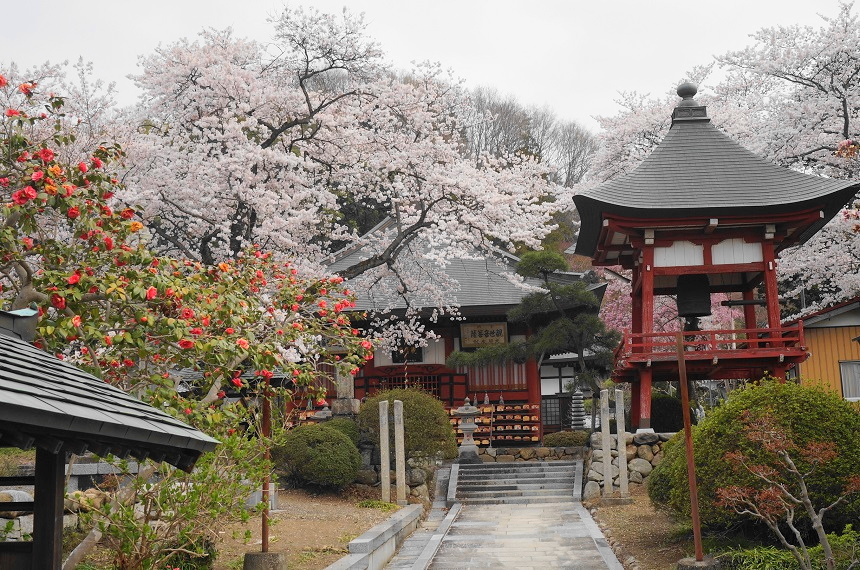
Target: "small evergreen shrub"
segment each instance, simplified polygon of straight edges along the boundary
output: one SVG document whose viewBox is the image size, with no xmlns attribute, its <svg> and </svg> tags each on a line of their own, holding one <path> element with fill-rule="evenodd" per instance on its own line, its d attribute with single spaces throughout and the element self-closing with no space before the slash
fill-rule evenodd
<svg viewBox="0 0 860 570">
<path fill-rule="evenodd" d="M 589 437 L 589 431 L 562 431 L 550 434 L 544 436 L 542 444 L 546 447 L 580 447 L 585 445 Z"/>
<path fill-rule="evenodd" d="M 760 546 L 755 548 L 735 549 L 717 555 L 723 569 L 728 570 L 768 570 L 786 568 L 786 569 L 798 567 L 797 561 L 787 549 L 770 546 Z M 836 570 L 848 570 L 860 566 L 860 531 L 855 531 L 849 523 L 841 534 L 831 533 L 827 535 L 832 549 Z M 816 545 L 809 548 L 810 559 L 815 570 L 826 570 L 822 545 Z"/>
<path fill-rule="evenodd" d="M 407 456 L 420 455 L 432 457 L 441 452 L 444 458 L 452 458 L 457 456 L 456 437 L 448 414 L 440 401 L 428 393 L 417 389 L 394 389 L 380 392 L 366 400 L 361 407 L 359 418 L 360 429 L 375 443 L 379 443 L 379 401 L 389 400 L 389 413 L 393 413 L 393 401 L 399 400 L 403 401 L 404 425 L 404 443 Z M 390 426 L 389 435 L 393 450 L 393 426 Z"/>
<path fill-rule="evenodd" d="M 359 442 L 359 430 L 358 425 L 355 420 L 348 418 L 340 417 L 338 418 L 334 418 L 323 423 L 324 426 L 338 431 L 349 437 L 353 444 L 357 446 Z"/>
<path fill-rule="evenodd" d="M 658 392 L 652 393 L 651 408 L 651 415 L 652 429 L 656 432 L 660 433 L 671 432 L 677 432 L 683 430 L 683 411 L 681 399 Z M 691 414 L 691 421 L 695 424 L 695 415 Z"/>
<path fill-rule="evenodd" d="M 766 462 L 767 452 L 745 436 L 743 413 L 768 413 L 800 448 L 811 442 L 831 442 L 836 446 L 837 458 L 817 466 L 807 482 L 813 504 L 819 508 L 833 502 L 840 496 L 849 477 L 860 472 L 860 413 L 836 394 L 814 387 L 764 380 L 760 383 L 732 392 L 727 401 L 716 407 L 692 430 L 698 486 L 700 516 L 703 526 L 716 529 L 751 524 L 749 519 L 717 504 L 717 489 L 734 485 L 760 487 L 758 479 L 746 472 L 736 471 L 731 463 L 725 460 L 726 453 L 740 451 L 754 463 Z M 667 506 L 682 514 L 689 515 L 689 494 L 683 437 L 675 437 L 663 447 L 664 458 L 649 476 L 649 495 L 655 503 Z M 855 494 L 826 515 L 824 522 L 828 530 L 840 529 L 847 523 L 860 519 L 860 496 Z M 808 471 L 809 465 L 800 463 Z"/>
<path fill-rule="evenodd" d="M 323 425 L 304 425 L 291 430 L 283 436 L 283 440 L 272 447 L 272 460 L 275 467 L 299 485 L 335 488 L 342 488 L 355 480 L 361 464 L 361 460 L 358 450 L 349 437 L 337 430 Z"/>
</svg>

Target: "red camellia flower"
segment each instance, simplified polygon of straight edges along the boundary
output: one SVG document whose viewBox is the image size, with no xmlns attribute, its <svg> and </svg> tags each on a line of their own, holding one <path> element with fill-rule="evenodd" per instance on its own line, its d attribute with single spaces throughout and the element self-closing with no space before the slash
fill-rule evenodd
<svg viewBox="0 0 860 570">
<path fill-rule="evenodd" d="M 230 381 L 237 387 L 242 387 L 243 384 L 241 379 L 239 377 L 235 377 Z"/>
<path fill-rule="evenodd" d="M 186 307 L 181 310 L 180 314 L 181 318 L 186 319 L 190 319 L 194 317 L 194 311 L 191 309 Z"/>
<path fill-rule="evenodd" d="M 7 117 L 20 116 L 21 112 L 15 109 L 7 109 L 5 113 Z"/>
<path fill-rule="evenodd" d="M 2 177 L 4 178 L 0 178 L 0 186 L 4 187 L 4 188 L 9 186 L 10 182 L 8 177 Z"/>
<path fill-rule="evenodd" d="M 104 339 L 105 344 L 108 346 L 112 346 L 112 337 L 108 336 L 105 336 Z"/>
<path fill-rule="evenodd" d="M 8 80 L 2 75 L 0 75 L 0 88 L 6 87 L 8 84 Z"/>
<path fill-rule="evenodd" d="M 242 338 L 241 338 L 236 341 L 236 342 L 240 347 L 244 349 L 248 349 L 249 345 L 249 343 L 246 339 Z"/>
<path fill-rule="evenodd" d="M 152 286 L 147 289 L 146 295 L 145 295 L 147 300 L 151 300 L 154 299 L 157 295 L 157 289 Z"/>
<path fill-rule="evenodd" d="M 85 162 L 80 162 L 78 166 L 80 172 L 85 173 L 88 171 L 88 167 Z"/>
<path fill-rule="evenodd" d="M 78 283 L 80 280 L 80 274 L 76 273 L 75 273 L 70 276 L 69 276 L 67 280 L 68 284 L 72 285 Z"/>
<path fill-rule="evenodd" d="M 65 298 L 54 292 L 51 297 L 51 303 L 56 309 L 63 310 L 66 306 L 66 302 Z"/>
<path fill-rule="evenodd" d="M 134 212 L 131 208 L 126 208 L 122 210 L 120 214 L 121 218 L 126 219 L 126 220 L 130 219 L 134 216 Z"/>
<path fill-rule="evenodd" d="M 76 327 L 80 327 L 82 321 L 80 316 L 79 315 L 75 315 L 72 319 L 72 324 Z"/>
<path fill-rule="evenodd" d="M 44 172 L 42 171 L 35 171 L 31 176 L 31 180 L 34 181 L 38 181 L 44 178 Z"/>
<path fill-rule="evenodd" d="M 40 151 L 36 153 L 39 158 L 44 162 L 48 162 L 54 159 L 55 153 L 51 149 L 45 148 L 40 150 Z"/>
<path fill-rule="evenodd" d="M 18 190 L 12 193 L 12 199 L 14 203 L 18 205 L 22 205 L 26 204 L 29 200 L 28 199 L 22 190 Z"/>
<path fill-rule="evenodd" d="M 230 335 L 234 334 L 235 330 L 233 328 L 229 327 L 225 329 L 225 334 Z"/>
<path fill-rule="evenodd" d="M 195 327 L 190 330 L 190 334 L 194 335 L 195 336 L 201 335 L 203 332 L 201 328 Z"/>
<path fill-rule="evenodd" d="M 114 246 L 112 238 L 110 236 L 106 236 L 103 241 L 107 250 L 109 251 L 113 249 Z"/>
<path fill-rule="evenodd" d="M 221 399 L 225 398 L 226 394 L 227 393 L 223 390 L 222 390 L 217 393 L 217 398 Z"/>
<path fill-rule="evenodd" d="M 32 238 L 26 237 L 21 239 L 23 240 L 22 241 L 25 245 L 27 249 L 32 249 L 34 245 L 34 242 Z"/>
<path fill-rule="evenodd" d="M 103 165 L 102 161 L 98 158 L 93 156 L 92 160 L 92 164 L 94 168 L 101 168 Z"/>
<path fill-rule="evenodd" d="M 190 415 L 192 413 L 192 409 L 190 408 L 186 408 L 185 407 L 184 412 L 186 415 Z"/>
<path fill-rule="evenodd" d="M 68 209 L 67 215 L 70 219 L 74 219 L 80 216 L 80 211 L 78 207 L 75 206 Z"/>
<path fill-rule="evenodd" d="M 194 346 L 194 342 L 188 339 L 183 339 L 178 342 L 179 347 L 183 349 L 189 349 L 193 347 Z"/>
<path fill-rule="evenodd" d="M 35 88 L 37 84 L 36 82 L 26 82 L 19 85 L 18 90 L 27 96 L 31 96 L 33 88 Z"/>
</svg>

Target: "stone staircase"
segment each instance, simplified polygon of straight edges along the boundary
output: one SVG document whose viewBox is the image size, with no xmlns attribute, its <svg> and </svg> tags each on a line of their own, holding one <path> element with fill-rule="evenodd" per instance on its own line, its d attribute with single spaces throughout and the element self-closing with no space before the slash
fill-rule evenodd
<svg viewBox="0 0 860 570">
<path fill-rule="evenodd" d="M 480 465 L 453 465 L 450 482 L 456 489 L 449 488 L 448 503 L 459 502 L 469 504 L 519 504 L 569 502 L 580 499 L 580 489 L 576 487 L 578 481 L 581 485 L 582 461 L 533 461 L 509 463 L 487 463 Z"/>
</svg>

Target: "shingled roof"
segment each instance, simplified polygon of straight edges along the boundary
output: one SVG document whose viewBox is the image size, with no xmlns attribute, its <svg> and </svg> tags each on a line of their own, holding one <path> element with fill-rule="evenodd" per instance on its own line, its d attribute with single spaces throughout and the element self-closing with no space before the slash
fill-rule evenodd
<svg viewBox="0 0 860 570">
<path fill-rule="evenodd" d="M 456 305 L 463 316 L 478 314 L 485 316 L 502 315 L 521 302 L 524 297 L 543 285 L 542 280 L 529 278 L 522 280 L 525 286 L 515 283 L 510 277 L 514 272 L 520 258 L 502 250 L 496 250 L 495 259 L 477 254 L 475 258 L 457 258 L 449 260 L 444 268 L 433 262 L 427 262 L 428 278 L 432 278 L 433 272 L 444 273 L 457 284 L 457 289 L 451 292 L 448 302 Z M 357 290 L 358 297 L 355 309 L 360 311 L 401 310 L 406 308 L 405 300 L 381 289 Z M 361 248 L 353 248 L 341 252 L 329 269 L 335 273 L 370 256 Z M 549 276 L 551 281 L 570 284 L 582 279 L 583 273 L 559 272 Z M 607 283 L 588 284 L 587 289 L 602 299 Z M 390 226 L 391 220 L 386 220 L 369 232 L 384 230 Z"/>
<path fill-rule="evenodd" d="M 26 448 L 34 445 L 55 453 L 66 451 L 80 454 L 89 450 L 101 455 L 109 453 L 122 457 L 150 458 L 170 463 L 182 469 L 190 469 L 201 453 L 212 450 L 218 442 L 205 434 L 62 360 L 43 352 L 24 340 L 12 336 L 12 331 L 0 327 L 0 444 Z"/>
<path fill-rule="evenodd" d="M 743 147 L 712 125 L 705 108 L 694 101 L 696 86 L 684 83 L 677 92 L 683 99 L 673 113 L 673 123 L 665 138 L 641 164 L 630 173 L 577 195 L 574 199 L 582 224 L 575 250 L 577 254 L 593 257 L 605 213 L 636 219 L 665 218 L 749 216 L 759 213 L 775 214 L 817 209 L 824 210 L 824 216 L 805 230 L 800 237 L 801 242 L 812 236 L 848 202 L 854 197 L 860 187 L 857 181 L 835 180 L 788 170 L 768 162 Z"/>
</svg>

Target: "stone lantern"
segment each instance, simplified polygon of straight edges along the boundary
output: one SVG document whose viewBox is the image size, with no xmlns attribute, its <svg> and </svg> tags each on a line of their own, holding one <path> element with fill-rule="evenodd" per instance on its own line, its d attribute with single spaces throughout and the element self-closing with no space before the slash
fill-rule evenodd
<svg viewBox="0 0 860 570">
<path fill-rule="evenodd" d="M 464 405 L 458 408 L 453 414 L 459 418 L 459 428 L 463 434 L 463 439 L 459 449 L 457 463 L 462 464 L 478 464 L 482 463 L 478 456 L 478 449 L 473 438 L 473 434 L 477 427 L 474 420 L 482 412 L 476 407 L 471 405 L 470 400 L 467 396 L 464 401 Z"/>
</svg>

